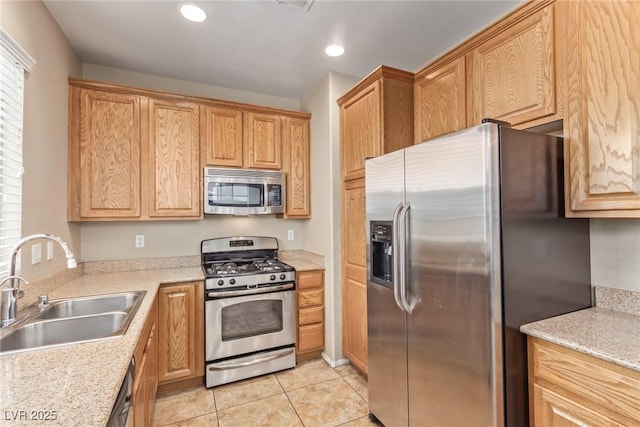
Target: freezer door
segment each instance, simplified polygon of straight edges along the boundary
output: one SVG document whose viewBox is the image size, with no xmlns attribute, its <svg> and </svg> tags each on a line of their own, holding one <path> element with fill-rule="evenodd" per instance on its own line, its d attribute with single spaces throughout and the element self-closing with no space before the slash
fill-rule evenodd
<svg viewBox="0 0 640 427">
<path fill-rule="evenodd" d="M 406 200 L 410 207 L 408 214 L 408 249 L 409 279 L 408 300 L 413 309 L 407 320 L 408 350 L 409 425 L 414 426 L 427 425 L 452 427 L 487 426 L 501 426 L 503 421 L 502 387 L 501 330 L 499 245 L 498 130 L 496 124 L 486 124 L 407 148 L 405 155 Z"/>
<path fill-rule="evenodd" d="M 365 167 L 367 243 L 367 305 L 368 327 L 368 382 L 370 411 L 386 426 L 408 426 L 406 327 L 405 313 L 396 305 L 393 288 L 372 282 L 371 229 L 371 221 L 392 221 L 395 209 L 403 203 L 404 195 L 404 151 L 398 151 L 377 158 L 366 160 Z M 391 250 L 395 257 L 396 247 L 392 244 Z"/>
</svg>

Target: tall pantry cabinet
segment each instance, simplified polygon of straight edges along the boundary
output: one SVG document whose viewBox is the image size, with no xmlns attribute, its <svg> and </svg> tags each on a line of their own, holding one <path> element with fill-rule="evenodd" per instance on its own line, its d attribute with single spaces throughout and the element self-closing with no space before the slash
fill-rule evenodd
<svg viewBox="0 0 640 427">
<path fill-rule="evenodd" d="M 380 66 L 337 101 L 340 108 L 341 154 L 341 174 L 343 183 L 342 202 L 342 313 L 343 353 L 356 368 L 367 374 L 367 348 L 366 259 L 364 161 L 367 157 L 374 157 L 409 146 L 413 140 L 413 74 L 408 72 L 384 66 Z"/>
</svg>

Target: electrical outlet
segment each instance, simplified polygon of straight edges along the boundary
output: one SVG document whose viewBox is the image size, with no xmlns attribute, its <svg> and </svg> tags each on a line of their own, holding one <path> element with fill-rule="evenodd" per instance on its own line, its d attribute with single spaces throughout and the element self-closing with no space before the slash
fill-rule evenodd
<svg viewBox="0 0 640 427">
<path fill-rule="evenodd" d="M 145 245 L 145 236 L 143 235 L 136 235 L 135 238 L 135 247 L 138 248 L 143 248 Z"/>
<path fill-rule="evenodd" d="M 287 232 L 287 236 L 288 240 L 294 240 L 295 234 L 294 235 L 294 230 L 288 230 Z"/>
<path fill-rule="evenodd" d="M 47 242 L 47 249 L 46 260 L 48 261 L 53 259 L 53 242 Z"/>
<path fill-rule="evenodd" d="M 39 243 L 32 245 L 32 264 L 36 264 L 41 262 L 42 260 L 42 245 Z"/>
</svg>

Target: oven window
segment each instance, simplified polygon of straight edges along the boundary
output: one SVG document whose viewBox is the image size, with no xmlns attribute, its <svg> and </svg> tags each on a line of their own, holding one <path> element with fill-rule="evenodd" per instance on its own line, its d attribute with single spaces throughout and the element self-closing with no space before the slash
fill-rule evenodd
<svg viewBox="0 0 640 427">
<path fill-rule="evenodd" d="M 283 302 L 280 300 L 257 300 L 232 305 L 222 309 L 222 340 L 227 341 L 283 331 Z"/>
<path fill-rule="evenodd" d="M 264 195 L 263 197 L 264 186 L 260 184 L 221 183 L 209 183 L 208 188 L 208 202 L 210 206 L 241 207 L 262 207 Z"/>
</svg>

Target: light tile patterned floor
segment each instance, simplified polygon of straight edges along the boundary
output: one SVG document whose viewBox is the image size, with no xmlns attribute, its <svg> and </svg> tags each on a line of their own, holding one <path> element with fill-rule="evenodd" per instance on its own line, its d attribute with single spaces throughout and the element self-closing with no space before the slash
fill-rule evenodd
<svg viewBox="0 0 640 427">
<path fill-rule="evenodd" d="M 300 364 L 294 369 L 208 389 L 203 386 L 181 392 L 159 396 L 157 400 L 154 423 L 156 427 L 170 426 L 175 427 L 218 427 L 271 426 L 275 427 L 298 426 L 302 427 L 327 426 L 362 427 L 375 426 L 368 418 L 368 398 L 366 378 L 349 365 L 332 369 L 321 359 Z"/>
</svg>

